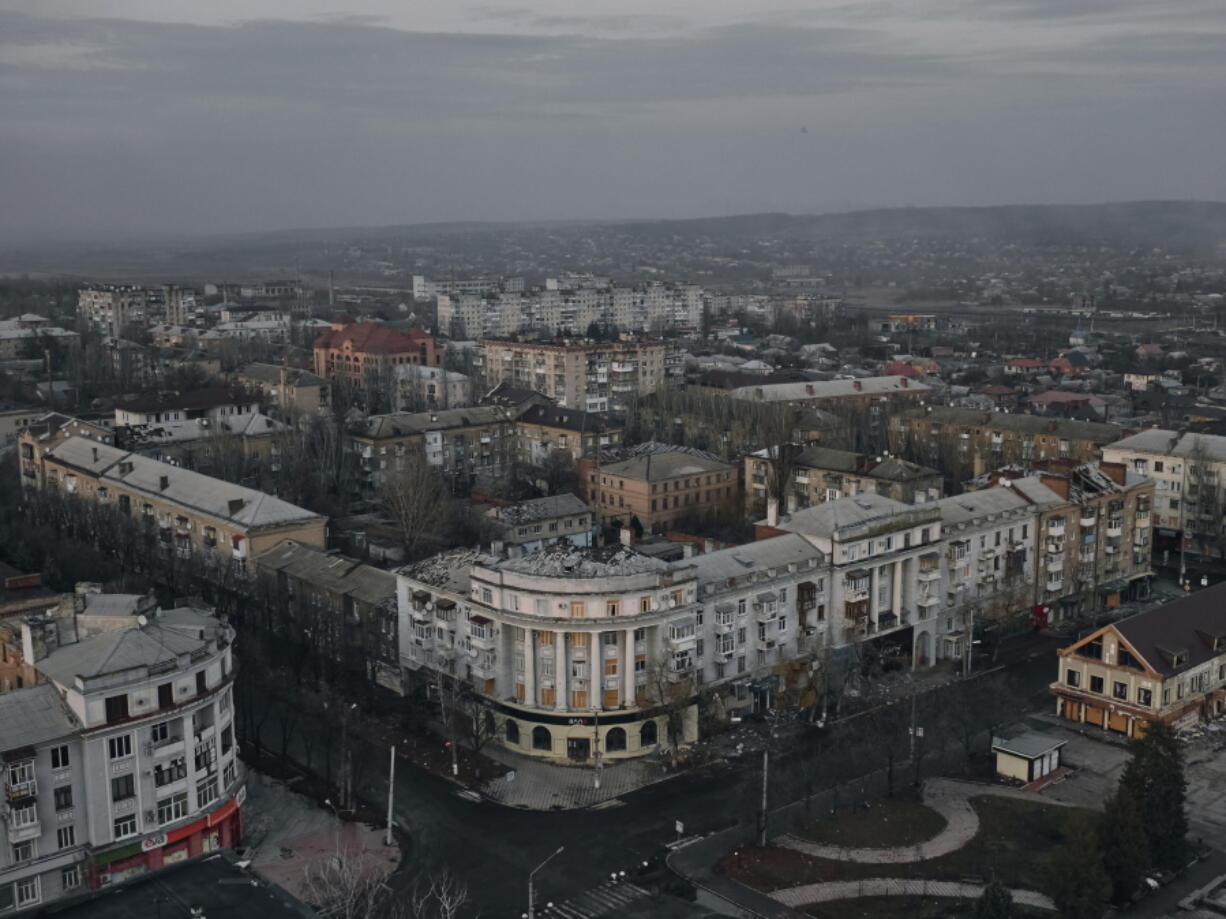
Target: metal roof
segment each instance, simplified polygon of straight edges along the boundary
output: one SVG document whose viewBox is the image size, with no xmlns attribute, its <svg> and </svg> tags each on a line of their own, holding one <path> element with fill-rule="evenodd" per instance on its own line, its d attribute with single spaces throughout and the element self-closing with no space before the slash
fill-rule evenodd
<svg viewBox="0 0 1226 919">
<path fill-rule="evenodd" d="M 72 734 L 78 729 L 79 724 L 54 685 L 47 683 L 0 694 L 0 752 L 25 747 L 34 747 Z"/>
</svg>

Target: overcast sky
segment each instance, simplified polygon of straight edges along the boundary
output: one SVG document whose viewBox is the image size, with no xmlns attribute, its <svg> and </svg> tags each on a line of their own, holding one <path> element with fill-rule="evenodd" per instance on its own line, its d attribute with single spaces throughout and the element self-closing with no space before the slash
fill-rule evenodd
<svg viewBox="0 0 1226 919">
<path fill-rule="evenodd" d="M 0 0 L 0 235 L 10 240 L 62 232 L 132 234 L 483 219 L 673 217 L 850 206 L 1102 201 L 1147 198 L 1226 198 L 1226 1 L 1216 0 L 515 0 L 514 5 L 448 0 Z"/>
</svg>

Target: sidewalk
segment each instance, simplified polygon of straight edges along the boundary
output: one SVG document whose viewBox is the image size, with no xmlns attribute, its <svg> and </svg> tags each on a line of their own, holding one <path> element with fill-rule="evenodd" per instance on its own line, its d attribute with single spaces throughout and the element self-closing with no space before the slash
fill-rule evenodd
<svg viewBox="0 0 1226 919">
<path fill-rule="evenodd" d="M 875 878 L 869 879 L 809 884 L 775 891 L 769 896 L 787 906 L 799 908 L 815 903 L 854 899 L 862 897 L 906 896 L 960 898 L 979 898 L 983 892 L 985 885 L 956 882 L 896 878 Z M 1038 892 L 1014 888 L 1011 892 L 1014 903 L 1046 910 L 1055 910 L 1054 905 L 1049 897 Z"/>
<path fill-rule="evenodd" d="M 611 805 L 620 796 L 675 776 L 663 764 L 649 757 L 613 763 L 599 770 L 600 788 L 596 788 L 597 769 L 590 765 L 558 765 L 518 754 L 491 744 L 482 750 L 482 754 L 507 767 L 507 773 L 480 786 L 479 791 L 488 799 L 507 806 L 533 810 L 566 810 L 590 807 L 601 804 Z"/>
<path fill-rule="evenodd" d="M 384 847 L 384 829 L 340 820 L 332 811 L 295 792 L 279 780 L 250 769 L 247 774 L 248 800 L 245 809 L 246 828 L 245 842 L 252 847 L 252 868 L 261 875 L 283 887 L 296 897 L 306 898 L 305 875 L 342 854 L 375 877 L 390 874 L 400 864 L 400 846 Z"/>
</svg>

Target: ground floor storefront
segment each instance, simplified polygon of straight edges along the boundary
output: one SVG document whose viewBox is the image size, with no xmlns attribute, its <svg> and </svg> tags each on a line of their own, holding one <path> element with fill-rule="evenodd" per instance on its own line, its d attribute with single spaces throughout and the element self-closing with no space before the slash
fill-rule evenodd
<svg viewBox="0 0 1226 919">
<path fill-rule="evenodd" d="M 1066 720 L 1090 725 L 1131 738 L 1143 737 L 1150 722 L 1156 719 L 1175 725 L 1211 719 L 1226 714 L 1226 690 L 1216 690 L 1199 699 L 1191 700 L 1177 708 L 1157 713 L 1143 711 L 1104 699 L 1090 699 L 1057 692 L 1057 714 Z"/>
<path fill-rule="evenodd" d="M 90 889 L 116 884 L 157 869 L 223 848 L 235 847 L 241 838 L 242 828 L 241 807 L 247 793 L 243 786 L 234 797 L 215 810 L 183 826 L 150 835 L 131 843 L 98 852 L 86 864 L 85 882 Z"/>
</svg>

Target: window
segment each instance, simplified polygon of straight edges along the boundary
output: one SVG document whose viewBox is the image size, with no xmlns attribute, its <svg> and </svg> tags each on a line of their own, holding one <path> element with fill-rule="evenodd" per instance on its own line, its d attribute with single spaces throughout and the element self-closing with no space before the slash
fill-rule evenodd
<svg viewBox="0 0 1226 919">
<path fill-rule="evenodd" d="M 545 726 L 537 726 L 532 733 L 532 749 L 540 751 L 552 751 L 552 739 L 550 731 Z"/>
<path fill-rule="evenodd" d="M 1098 676 L 1091 676 L 1089 680 L 1089 690 L 1096 693 L 1104 693 L 1104 681 L 1102 677 Z"/>
<path fill-rule="evenodd" d="M 223 756 L 229 753 L 233 746 L 233 731 L 231 725 L 226 725 L 221 734 L 221 751 Z"/>
<path fill-rule="evenodd" d="M 223 781 L 224 787 L 231 787 L 237 778 L 237 768 L 235 762 L 232 761 L 225 766 L 223 773 Z"/>
<path fill-rule="evenodd" d="M 651 611 L 651 605 L 652 601 L 650 596 L 642 596 L 640 599 L 640 613 L 647 613 Z"/>
<path fill-rule="evenodd" d="M 117 802 L 129 799 L 135 796 L 135 786 L 133 774 L 128 774 L 116 777 L 111 780 L 111 793 L 112 801 Z"/>
<path fill-rule="evenodd" d="M 126 694 L 105 698 L 105 712 L 107 723 L 113 723 L 125 720 L 129 717 L 128 702 L 128 696 Z"/>
<path fill-rule="evenodd" d="M 1152 706 L 1153 699 L 1152 690 L 1142 688 L 1137 690 L 1137 700 L 1138 704 L 1147 707 Z"/>
<path fill-rule="evenodd" d="M 54 788 L 53 793 L 54 807 L 57 812 L 71 809 L 73 805 L 72 786 L 65 785 Z"/>
<path fill-rule="evenodd" d="M 169 738 L 169 722 L 163 722 L 153 725 L 150 731 L 150 737 L 151 741 L 155 746 L 166 742 Z"/>
<path fill-rule="evenodd" d="M 40 885 L 40 878 L 36 876 L 16 882 L 16 901 L 18 907 L 25 906 L 37 903 L 41 900 Z"/>
<path fill-rule="evenodd" d="M 132 755 L 132 739 L 130 734 L 125 734 L 119 736 L 110 738 L 108 742 L 109 758 L 113 760 L 127 757 Z"/>
<path fill-rule="evenodd" d="M 35 779 L 33 761 L 26 760 L 9 766 L 9 785 L 11 791 L 25 791 L 24 786 L 32 785 Z"/>
<path fill-rule="evenodd" d="M 61 870 L 61 888 L 64 890 L 70 890 L 80 886 L 81 882 L 80 865 L 72 865 Z"/>
<path fill-rule="evenodd" d="M 197 672 L 195 676 L 196 688 L 196 695 L 203 695 L 207 690 L 206 673 L 202 670 Z"/>
<path fill-rule="evenodd" d="M 187 773 L 185 755 L 172 758 L 164 763 L 159 763 L 154 770 L 154 778 L 155 786 L 160 788 L 172 782 L 185 778 Z"/>
<path fill-rule="evenodd" d="M 174 703 L 173 683 L 163 683 L 158 686 L 158 702 L 159 708 L 168 708 L 173 707 Z"/>
<path fill-rule="evenodd" d="M 649 747 L 658 744 L 658 724 L 654 721 L 645 721 L 640 729 L 640 747 Z"/>
<path fill-rule="evenodd" d="M 21 828 L 35 825 L 38 821 L 38 816 L 36 804 L 32 802 L 31 803 L 19 806 L 12 807 L 10 815 L 11 824 L 15 828 Z"/>
<path fill-rule="evenodd" d="M 57 828 L 57 848 L 61 850 L 75 846 L 75 827 L 71 825 Z"/>
<path fill-rule="evenodd" d="M 609 730 L 606 736 L 605 748 L 606 752 L 621 752 L 626 750 L 627 740 L 627 736 L 624 728 L 616 727 Z"/>
<path fill-rule="evenodd" d="M 518 723 L 508 718 L 504 723 L 504 730 L 506 743 L 518 745 L 520 742 L 520 735 Z"/>
<path fill-rule="evenodd" d="M 1076 687 L 1080 686 L 1080 671 L 1069 669 L 1066 673 L 1066 685 L 1072 687 Z"/>
<path fill-rule="evenodd" d="M 584 601 L 572 601 L 570 604 L 570 616 L 573 618 L 582 618 L 585 614 L 585 605 Z"/>
<path fill-rule="evenodd" d="M 159 826 L 184 818 L 188 812 L 187 798 L 186 791 L 161 800 L 157 801 L 157 819 Z"/>
<path fill-rule="evenodd" d="M 65 745 L 51 748 L 51 764 L 53 769 L 64 769 L 70 766 L 69 746 Z"/>
<path fill-rule="evenodd" d="M 121 816 L 115 820 L 113 826 L 113 839 L 118 840 L 137 835 L 137 820 L 135 814 Z"/>
<path fill-rule="evenodd" d="M 197 808 L 204 808 L 210 804 L 218 798 L 218 784 L 217 777 L 215 774 L 197 785 Z"/>
<path fill-rule="evenodd" d="M 1113 684 L 1113 697 L 1117 699 L 1127 701 L 1128 697 L 1128 685 L 1123 682 L 1115 681 Z"/>
</svg>

